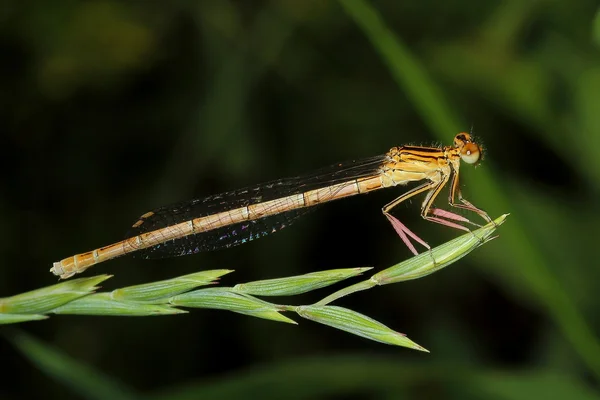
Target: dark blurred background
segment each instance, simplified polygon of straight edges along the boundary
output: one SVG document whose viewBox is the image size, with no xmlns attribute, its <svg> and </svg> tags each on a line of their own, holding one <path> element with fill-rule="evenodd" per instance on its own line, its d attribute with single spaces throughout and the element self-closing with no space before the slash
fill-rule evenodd
<svg viewBox="0 0 600 400">
<path fill-rule="evenodd" d="M 497 239 L 450 267 L 424 279 L 377 288 L 342 299 L 337 303 L 375 318 L 430 350 L 431 354 L 375 343 L 298 318 L 298 327 L 221 311 L 193 310 L 187 315 L 147 318 L 61 316 L 16 326 L 65 356 L 122 385 L 124 393 L 161 394 L 168 398 L 459 398 L 595 398 L 600 376 L 600 307 L 597 247 L 600 181 L 600 24 L 597 1 L 531 0 L 398 2 L 393 0 L 287 1 L 49 2 L 4 2 L 0 12 L 0 219 L 0 296 L 8 296 L 56 283 L 49 270 L 53 261 L 120 240 L 138 215 L 162 205 L 304 173 L 338 162 L 377 155 L 402 144 L 450 144 L 456 132 L 474 130 L 487 150 L 482 167 L 461 169 L 463 194 L 494 217 L 511 212 Z M 147 261 L 126 257 L 99 265 L 85 275 L 115 274 L 103 287 L 107 290 L 213 268 L 236 269 L 222 281 L 225 285 L 327 269 L 372 266 L 380 270 L 411 256 L 379 210 L 403 190 L 390 189 L 319 207 L 289 229 L 244 246 L 182 258 Z M 0 341 L 1 398 L 102 397 L 97 393 L 84 393 L 40 370 L 7 340 Z M 430 244 L 441 244 L 460 232 L 421 220 L 418 199 L 399 207 L 395 214 Z M 330 288 L 281 302 L 307 305 L 334 290 Z M 391 41 L 411 57 L 390 59 L 381 48 Z M 375 14 L 390 31 L 366 32 Z"/>
</svg>

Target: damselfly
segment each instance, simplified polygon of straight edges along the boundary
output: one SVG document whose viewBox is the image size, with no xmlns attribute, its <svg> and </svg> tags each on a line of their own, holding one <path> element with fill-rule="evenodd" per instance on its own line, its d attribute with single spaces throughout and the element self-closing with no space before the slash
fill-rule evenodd
<svg viewBox="0 0 600 400">
<path fill-rule="evenodd" d="M 478 214 L 487 222 L 492 222 L 486 212 L 478 208 L 462 197 L 459 186 L 459 169 L 461 159 L 469 164 L 477 164 L 482 157 L 482 149 L 467 132 L 455 136 L 453 146 L 437 147 L 409 146 L 394 147 L 386 154 L 358 161 L 336 164 L 310 175 L 279 180 L 260 185 L 160 208 L 142 215 L 133 225 L 127 239 L 95 250 L 69 257 L 54 263 L 51 272 L 65 279 L 94 265 L 130 253 L 135 252 L 145 258 L 173 257 L 234 246 L 266 235 L 288 226 L 311 207 L 326 202 L 389 187 L 420 181 L 424 182 L 408 191 L 383 207 L 382 211 L 412 253 L 418 254 L 412 240 L 430 250 L 429 245 L 389 213 L 394 207 L 413 196 L 427 192 L 421 207 L 421 215 L 424 219 L 462 230 L 470 231 L 464 224 L 479 225 L 462 216 L 433 206 L 433 202 L 445 185 L 450 182 L 448 202 L 452 207 L 469 210 Z"/>
</svg>

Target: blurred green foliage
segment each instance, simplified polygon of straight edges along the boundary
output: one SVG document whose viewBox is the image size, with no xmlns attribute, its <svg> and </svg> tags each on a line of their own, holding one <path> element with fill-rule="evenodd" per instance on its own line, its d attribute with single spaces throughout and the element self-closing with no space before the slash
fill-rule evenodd
<svg viewBox="0 0 600 400">
<path fill-rule="evenodd" d="M 381 154 L 397 144 L 449 144 L 457 130 L 473 130 L 485 143 L 486 157 L 482 168 L 461 170 L 464 195 L 493 216 L 511 213 L 498 238 L 451 268 L 428 278 L 351 297 L 345 304 L 419 340 L 432 354 L 395 350 L 308 323 L 295 328 L 213 311 L 182 318 L 106 319 L 67 316 L 23 325 L 39 353 L 28 351 L 16 332 L 0 344 L 2 359 L 9 370 L 0 397 L 93 397 L 93 385 L 77 384 L 78 372 L 89 369 L 105 375 L 118 392 L 121 383 L 145 393 L 194 398 L 231 396 L 266 398 L 284 393 L 301 398 L 325 398 L 343 394 L 357 397 L 452 398 L 594 398 L 600 375 L 598 264 L 595 249 L 599 227 L 600 159 L 600 20 L 597 1 L 538 0 L 401 2 L 391 0 L 297 1 L 49 2 L 8 2 L 0 11 L 0 130 L 2 137 L 0 253 L 3 257 L 0 296 L 4 297 L 53 283 L 48 270 L 54 260 L 119 240 L 139 214 L 165 204 L 305 172 L 339 161 Z M 324 206 L 283 232 L 241 247 L 178 259 L 147 261 L 125 258 L 103 265 L 100 271 L 114 273 L 113 288 L 214 268 L 235 269 L 237 280 L 257 280 L 325 269 L 374 266 L 376 270 L 410 256 L 378 210 L 396 194 L 391 190 Z M 450 229 L 421 221 L 417 201 L 397 211 L 399 218 L 433 245 L 458 235 Z M 42 366 L 41 359 L 49 361 L 76 363 L 59 379 Z"/>
</svg>

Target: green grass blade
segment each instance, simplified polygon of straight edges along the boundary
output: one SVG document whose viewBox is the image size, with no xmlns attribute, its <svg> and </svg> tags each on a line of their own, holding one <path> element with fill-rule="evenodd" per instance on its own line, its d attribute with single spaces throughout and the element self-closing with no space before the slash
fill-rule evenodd
<svg viewBox="0 0 600 400">
<path fill-rule="evenodd" d="M 596 12 L 596 14 L 593 22 L 592 33 L 592 39 L 599 48 L 600 46 L 600 7 Z"/>
<path fill-rule="evenodd" d="M 48 317 L 44 315 L 38 314 L 0 314 L 0 325 L 7 324 L 19 323 L 24 322 L 47 319 Z"/>
<path fill-rule="evenodd" d="M 381 323 L 371 318 L 352 310 L 336 306 L 313 306 L 296 307 L 296 311 L 301 317 L 369 339 L 381 343 L 411 348 L 417 350 L 427 352 L 429 351 L 409 339 L 404 334 L 394 331 Z"/>
<path fill-rule="evenodd" d="M 142 316 L 165 315 L 170 315 L 186 313 L 186 311 L 171 307 L 167 305 L 160 305 L 113 299 L 110 293 L 96 293 L 73 301 L 57 308 L 50 312 L 57 314 L 91 315 L 106 316 Z"/>
<path fill-rule="evenodd" d="M 82 398 L 104 400 L 104 399 L 125 400 L 139 398 L 128 388 L 59 352 L 48 345 L 20 331 L 10 335 L 5 335 L 14 346 L 39 369 L 72 390 Z"/>
<path fill-rule="evenodd" d="M 369 267 L 364 268 L 357 268 L 341 269 L 322 271 L 296 276 L 250 282 L 236 285 L 232 288 L 235 292 L 259 296 L 287 296 L 300 294 L 319 289 L 336 283 L 346 279 L 360 275 L 365 271 L 373 269 Z"/>
<path fill-rule="evenodd" d="M 401 88 L 405 89 L 405 93 L 414 105 L 417 112 L 421 114 L 423 120 L 432 124 L 435 132 L 447 132 L 443 140 L 447 140 L 448 132 L 459 132 L 460 125 L 444 103 L 439 101 L 443 97 L 441 89 L 426 75 L 424 66 L 413 56 L 405 45 L 395 37 L 392 31 L 387 27 L 379 14 L 366 0 L 339 0 L 346 12 L 361 29 L 371 41 L 375 50 L 379 52 L 383 62 L 387 64 L 393 77 Z"/>
<path fill-rule="evenodd" d="M 183 307 L 217 309 L 230 311 L 256 317 L 282 322 L 295 324 L 294 321 L 280 314 L 282 307 L 253 297 L 248 295 L 234 292 L 231 288 L 207 288 L 193 291 L 176 296 L 170 299 L 170 304 Z"/>
<path fill-rule="evenodd" d="M 278 394 L 287 393 L 286 398 L 301 399 L 314 399 L 356 397 L 357 393 L 369 394 L 362 397 L 387 399 L 394 398 L 423 398 L 428 396 L 419 396 L 424 388 L 435 387 L 437 393 L 456 393 L 456 396 L 433 396 L 433 398 L 466 398 L 458 393 L 470 393 L 467 399 L 521 400 L 540 399 L 565 399 L 598 400 L 600 397 L 591 386 L 574 377 L 568 372 L 559 373 L 550 367 L 531 371 L 505 371 L 494 368 L 480 368 L 459 363 L 422 362 L 404 359 L 403 355 L 338 355 L 328 354 L 324 356 L 299 358 L 276 363 L 260 368 L 254 366 L 225 377 L 196 382 L 154 393 L 150 398 L 154 400 L 179 400 L 244 398 L 258 388 L 269 388 L 262 397 L 266 399 L 279 399 Z M 456 387 L 468 388 L 464 391 L 457 392 Z"/>
<path fill-rule="evenodd" d="M 155 301 L 161 299 L 166 299 L 175 295 L 186 292 L 200 286 L 214 284 L 218 278 L 233 271 L 231 270 L 210 270 L 182 276 L 166 280 L 154 282 L 117 289 L 112 292 L 112 298 L 117 299 L 141 301 Z"/>
<path fill-rule="evenodd" d="M 410 259 L 395 265 L 374 275 L 371 279 L 375 281 L 378 285 L 382 285 L 416 279 L 429 275 L 459 260 L 475 249 L 493 239 L 492 235 L 496 230 L 499 225 L 503 224 L 509 214 L 504 214 L 492 222 L 472 232 L 464 234 L 437 247 L 428 252 L 424 252 Z"/>
<path fill-rule="evenodd" d="M 108 275 L 102 275 L 89 278 L 81 278 L 62 282 L 58 284 L 35 290 L 6 298 L 0 299 L 0 313 L 15 313 L 28 314 L 43 313 L 81 297 L 86 296 L 93 292 L 99 287 L 95 286 L 111 277 Z"/>
<path fill-rule="evenodd" d="M 457 261 L 485 243 L 493 239 L 492 235 L 496 230 L 507 219 L 507 213 L 488 224 L 470 233 L 466 233 L 452 240 L 434 248 L 429 252 L 425 252 L 404 261 L 375 274 L 369 279 L 342 289 L 328 296 L 316 303 L 316 305 L 325 305 L 352 293 L 372 288 L 374 286 L 394 283 L 421 278 L 437 271 Z"/>
</svg>

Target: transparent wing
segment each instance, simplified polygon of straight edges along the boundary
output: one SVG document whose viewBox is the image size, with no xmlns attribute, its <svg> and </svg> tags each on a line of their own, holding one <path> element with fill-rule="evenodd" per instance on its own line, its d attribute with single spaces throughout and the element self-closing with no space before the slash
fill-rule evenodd
<svg viewBox="0 0 600 400">
<path fill-rule="evenodd" d="M 149 259 L 173 257 L 193 254 L 204 251 L 209 251 L 233 247 L 265 236 L 278 231 L 290 225 L 296 220 L 315 207 L 306 207 L 306 208 L 294 210 L 280 214 L 270 216 L 255 220 L 246 221 L 228 226 L 214 229 L 210 231 L 197 234 L 188 235 L 181 238 L 167 241 L 155 246 L 140 250 L 133 255 L 136 257 Z"/>
<path fill-rule="evenodd" d="M 273 181 L 258 185 L 158 208 L 141 216 L 127 234 L 128 238 L 205 216 L 216 214 L 267 201 L 273 201 L 272 207 L 281 208 L 281 203 L 274 200 L 289 201 L 286 197 L 364 177 L 370 177 L 377 173 L 387 156 L 383 155 L 363 160 L 336 164 L 308 175 Z M 158 258 L 178 256 L 236 246 L 280 230 L 290 225 L 313 207 L 304 207 L 257 219 L 235 224 L 189 235 L 176 239 L 166 241 L 149 248 L 139 250 L 136 255 L 146 258 Z M 332 199 L 341 188 L 338 188 L 329 194 Z"/>
</svg>

